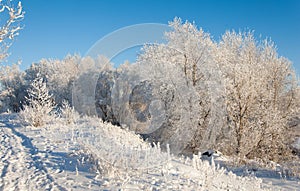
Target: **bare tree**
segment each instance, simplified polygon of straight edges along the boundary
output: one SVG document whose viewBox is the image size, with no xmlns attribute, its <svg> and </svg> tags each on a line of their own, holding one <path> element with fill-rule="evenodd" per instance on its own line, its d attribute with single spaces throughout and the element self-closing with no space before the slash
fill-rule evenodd
<svg viewBox="0 0 300 191">
<path fill-rule="evenodd" d="M 2 61 L 9 55 L 7 51 L 8 51 L 8 49 L 11 45 L 14 38 L 18 35 L 20 30 L 22 29 L 20 25 L 20 21 L 24 18 L 25 13 L 22 8 L 21 2 L 20 2 L 16 5 L 15 6 L 13 2 L 9 0 L 2 1 L 2 0 L 0 2 L 0 13 L 3 14 L 3 18 L 7 18 L 5 19 L 7 20 L 1 21 L 0 32 L 0 61 Z"/>
</svg>

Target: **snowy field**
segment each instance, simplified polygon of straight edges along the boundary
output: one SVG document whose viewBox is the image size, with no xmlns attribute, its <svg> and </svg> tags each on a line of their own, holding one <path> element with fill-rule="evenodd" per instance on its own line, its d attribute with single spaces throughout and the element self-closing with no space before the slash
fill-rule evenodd
<svg viewBox="0 0 300 191">
<path fill-rule="evenodd" d="M 260 170 L 252 171 L 247 168 L 231 168 L 233 174 L 218 165 L 229 158 L 220 155 L 210 163 L 206 160 L 201 160 L 199 156 L 188 157 L 175 157 L 170 154 L 161 151 L 159 145 L 151 147 L 136 135 L 130 132 L 92 118 L 80 118 L 73 124 L 68 125 L 61 120 L 41 128 L 25 127 L 20 125 L 15 115 L 2 114 L 0 121 L 0 190 L 117 190 L 254 190 L 300 190 L 300 179 L 281 177 L 280 172 L 268 170 Z"/>
</svg>

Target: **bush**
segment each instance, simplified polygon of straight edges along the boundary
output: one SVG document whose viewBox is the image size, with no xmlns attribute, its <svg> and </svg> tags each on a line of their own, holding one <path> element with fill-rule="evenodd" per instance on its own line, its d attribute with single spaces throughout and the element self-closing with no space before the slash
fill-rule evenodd
<svg viewBox="0 0 300 191">
<path fill-rule="evenodd" d="M 28 97 L 26 97 L 26 99 L 27 103 L 24 105 L 24 109 L 20 112 L 21 119 L 25 122 L 35 127 L 42 126 L 47 122 L 53 118 L 53 112 L 55 108 L 54 99 L 53 101 L 52 95 L 50 95 L 47 87 L 45 82 L 43 82 L 43 78 L 41 78 L 39 74 L 38 74 L 36 79 L 34 79 L 30 86 L 30 87 L 27 92 L 28 92 Z"/>
<path fill-rule="evenodd" d="M 75 111 L 74 107 L 71 107 L 69 103 L 67 102 L 69 101 L 63 100 L 62 105 L 60 111 L 60 116 L 64 121 L 66 124 L 67 125 L 73 124 L 79 119 L 80 115 Z"/>
</svg>

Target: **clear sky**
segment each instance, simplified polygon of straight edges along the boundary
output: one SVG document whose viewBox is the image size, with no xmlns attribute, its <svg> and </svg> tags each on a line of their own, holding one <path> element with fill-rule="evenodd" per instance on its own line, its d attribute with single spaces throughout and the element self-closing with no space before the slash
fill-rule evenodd
<svg viewBox="0 0 300 191">
<path fill-rule="evenodd" d="M 21 0 L 26 14 L 23 22 L 24 28 L 20 33 L 10 50 L 11 55 L 7 61 L 14 62 L 20 58 L 23 62 L 22 68 L 27 68 L 32 62 L 36 62 L 43 58 L 62 58 L 69 53 L 73 54 L 78 53 L 83 56 L 93 44 L 106 35 L 120 28 L 135 24 L 146 23 L 161 23 L 166 24 L 176 16 L 181 18 L 182 20 L 195 21 L 196 25 L 212 35 L 216 41 L 227 30 L 254 30 L 257 36 L 270 37 L 277 45 L 279 54 L 288 58 L 292 61 L 299 77 L 300 71 L 300 0 L 223 0 L 159 0 L 60 0 Z"/>
</svg>

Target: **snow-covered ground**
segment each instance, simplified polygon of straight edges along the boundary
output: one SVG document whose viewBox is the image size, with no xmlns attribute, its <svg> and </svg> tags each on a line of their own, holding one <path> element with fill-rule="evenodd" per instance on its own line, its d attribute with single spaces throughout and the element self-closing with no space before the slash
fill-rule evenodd
<svg viewBox="0 0 300 191">
<path fill-rule="evenodd" d="M 67 124 L 61 120 L 42 128 L 26 127 L 20 125 L 15 115 L 2 114 L 0 118 L 0 191 L 9 190 L 265 190 L 300 190 L 300 183 L 298 179 L 284 179 L 275 171 L 258 170 L 254 172 L 244 168 L 231 169 L 234 173 L 219 167 L 218 162 L 223 160 L 217 159 L 209 165 L 209 161 L 202 161 L 199 156 L 195 156 L 191 159 L 186 157 L 175 157 L 166 152 L 161 151 L 159 145 L 151 147 L 138 136 L 133 133 L 108 124 L 102 123 L 99 119 L 87 118 L 81 118 L 74 124 Z M 245 171 L 249 172 L 247 177 Z"/>
</svg>

